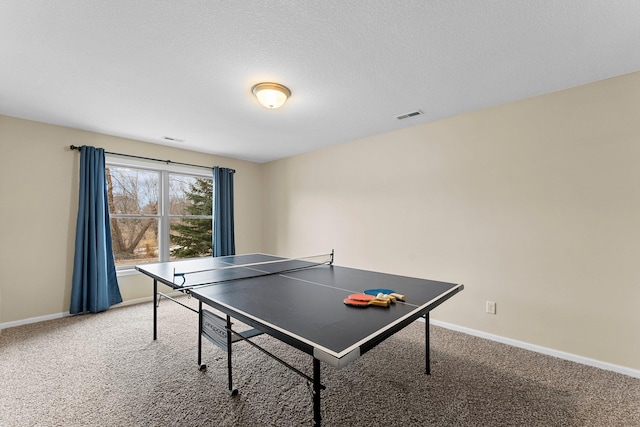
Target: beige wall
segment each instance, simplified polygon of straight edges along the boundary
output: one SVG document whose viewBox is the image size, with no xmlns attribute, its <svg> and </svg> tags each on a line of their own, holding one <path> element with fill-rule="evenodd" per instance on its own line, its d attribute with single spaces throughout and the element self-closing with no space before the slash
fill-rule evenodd
<svg viewBox="0 0 640 427">
<path fill-rule="evenodd" d="M 88 132 L 0 116 L 0 234 L 2 241 L 0 248 L 0 324 L 68 312 L 69 308 L 77 210 L 79 163 L 79 152 L 69 150 L 70 145 L 92 145 L 109 151 L 203 165 L 230 167 L 235 169 L 236 246 L 239 253 L 261 251 L 261 189 L 259 184 L 262 166 L 254 163 L 219 157 Z M 151 281 L 139 274 L 118 278 L 124 300 L 151 296 Z"/>
<path fill-rule="evenodd" d="M 432 318 L 481 331 L 633 369 L 640 369 L 640 142 L 640 72 L 626 76 L 344 144 L 264 165 L 264 251 L 296 256 L 336 250 L 336 263 L 466 284 L 464 291 L 433 312 Z M 486 300 L 497 301 L 497 316 L 484 313 Z"/>
</svg>

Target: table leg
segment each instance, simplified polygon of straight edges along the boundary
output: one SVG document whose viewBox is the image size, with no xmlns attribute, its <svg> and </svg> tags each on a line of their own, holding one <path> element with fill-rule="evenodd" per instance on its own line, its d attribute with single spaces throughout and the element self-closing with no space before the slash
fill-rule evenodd
<svg viewBox="0 0 640 427">
<path fill-rule="evenodd" d="M 226 316 L 227 326 L 227 342 L 228 364 L 228 387 L 230 391 L 232 396 L 238 395 L 238 390 L 233 388 L 232 371 L 232 345 L 233 343 L 232 338 L 232 334 L 231 330 L 232 326 L 231 319 L 229 315 Z"/>
<path fill-rule="evenodd" d="M 199 301 L 199 307 L 198 311 L 199 319 L 198 345 L 198 365 L 200 370 L 202 371 L 206 370 L 206 365 L 202 364 L 202 344 L 203 322 L 203 316 L 202 301 Z"/>
<path fill-rule="evenodd" d="M 430 363 L 430 330 L 429 313 L 428 311 L 425 315 L 425 340 L 426 346 L 425 350 L 426 360 L 426 375 L 430 375 L 431 374 Z"/>
<path fill-rule="evenodd" d="M 320 379 L 320 361 L 314 357 L 313 362 L 313 401 L 314 423 L 314 427 L 321 427 L 321 402 L 320 395 L 322 386 Z"/>
<path fill-rule="evenodd" d="M 158 290 L 158 286 L 157 279 L 154 279 L 153 282 L 153 340 L 157 340 L 157 308 Z"/>
</svg>

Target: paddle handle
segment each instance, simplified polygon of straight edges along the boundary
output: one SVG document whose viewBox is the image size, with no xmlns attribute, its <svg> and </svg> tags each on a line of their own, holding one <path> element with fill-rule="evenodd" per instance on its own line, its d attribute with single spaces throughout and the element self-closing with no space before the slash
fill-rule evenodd
<svg viewBox="0 0 640 427">
<path fill-rule="evenodd" d="M 369 301 L 369 305 L 373 305 L 385 307 L 388 307 L 390 303 L 390 300 L 388 300 L 375 298 Z"/>
<path fill-rule="evenodd" d="M 388 295 L 395 297 L 398 300 L 403 301 L 407 300 L 406 299 L 405 295 L 396 293 L 392 293 Z"/>
</svg>

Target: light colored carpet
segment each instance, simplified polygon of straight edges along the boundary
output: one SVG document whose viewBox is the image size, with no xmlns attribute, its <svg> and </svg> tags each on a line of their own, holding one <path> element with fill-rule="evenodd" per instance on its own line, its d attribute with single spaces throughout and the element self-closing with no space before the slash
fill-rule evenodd
<svg viewBox="0 0 640 427">
<path fill-rule="evenodd" d="M 312 425 L 311 391 L 305 380 L 245 343 L 234 344 L 234 376 L 240 394 L 232 398 L 227 389 L 225 352 L 204 341 L 204 361 L 208 366 L 206 373 L 197 370 L 197 315 L 165 299 L 159 307 L 159 341 L 152 341 L 152 305 L 148 303 L 113 309 L 101 314 L 78 316 L 7 329 L 0 334 L 0 427 L 27 426 L 306 426 Z M 341 371 L 323 365 L 322 417 L 326 426 L 640 426 L 640 380 L 431 326 L 432 342 L 432 376 L 424 376 L 424 323 L 417 322 L 390 338 Z M 255 340 L 310 375 L 312 358 L 265 335 Z"/>
</svg>

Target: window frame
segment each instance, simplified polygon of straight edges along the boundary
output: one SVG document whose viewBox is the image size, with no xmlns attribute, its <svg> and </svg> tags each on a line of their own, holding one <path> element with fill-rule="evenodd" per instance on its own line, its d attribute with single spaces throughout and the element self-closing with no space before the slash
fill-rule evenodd
<svg viewBox="0 0 640 427">
<path fill-rule="evenodd" d="M 189 176 L 197 178 L 205 178 L 213 180 L 213 172 L 204 168 L 192 167 L 180 165 L 164 164 L 154 161 L 148 161 L 107 154 L 105 158 L 105 167 L 118 167 L 135 169 L 159 173 L 158 214 L 115 214 L 109 213 L 110 218 L 156 218 L 158 222 L 158 259 L 154 261 L 142 262 L 138 264 L 170 261 L 170 232 L 171 220 L 177 218 L 211 219 L 213 228 L 213 212 L 209 215 L 170 215 L 170 189 L 169 180 L 170 174 L 175 174 Z M 134 264 L 116 265 L 116 272 L 134 270 Z"/>
</svg>

